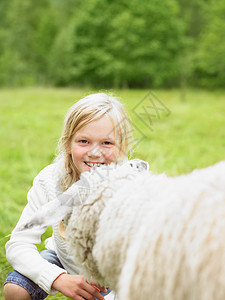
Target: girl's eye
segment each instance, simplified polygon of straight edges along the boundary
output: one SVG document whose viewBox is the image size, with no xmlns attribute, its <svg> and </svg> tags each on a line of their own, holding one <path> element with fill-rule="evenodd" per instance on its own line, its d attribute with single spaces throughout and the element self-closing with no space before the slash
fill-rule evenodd
<svg viewBox="0 0 225 300">
<path fill-rule="evenodd" d="M 106 141 L 102 143 L 105 145 L 109 145 L 113 144 L 109 141 Z"/>
<path fill-rule="evenodd" d="M 79 143 L 83 144 L 87 144 L 89 142 L 86 140 L 79 140 Z"/>
</svg>

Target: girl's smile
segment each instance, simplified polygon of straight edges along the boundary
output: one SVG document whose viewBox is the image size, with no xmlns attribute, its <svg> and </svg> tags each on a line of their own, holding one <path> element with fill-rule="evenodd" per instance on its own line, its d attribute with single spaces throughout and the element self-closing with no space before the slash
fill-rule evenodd
<svg viewBox="0 0 225 300">
<path fill-rule="evenodd" d="M 104 163 L 92 162 L 85 162 L 85 164 L 89 167 L 98 167 L 102 165 L 104 165 Z"/>
<path fill-rule="evenodd" d="M 91 122 L 80 129 L 76 132 L 72 138 L 69 153 L 72 157 L 73 162 L 75 166 L 79 173 L 86 171 L 90 171 L 91 167 L 97 167 L 103 164 L 109 164 L 115 160 L 115 137 L 114 126 L 112 121 L 110 117 L 104 116 Z"/>
</svg>

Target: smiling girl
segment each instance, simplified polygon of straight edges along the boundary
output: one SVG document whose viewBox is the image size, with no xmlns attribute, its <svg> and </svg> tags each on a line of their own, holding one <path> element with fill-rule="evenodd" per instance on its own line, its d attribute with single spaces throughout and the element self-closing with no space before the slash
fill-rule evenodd
<svg viewBox="0 0 225 300">
<path fill-rule="evenodd" d="M 103 164 L 122 163 L 127 160 L 131 136 L 131 132 L 127 115 L 123 105 L 115 98 L 102 93 L 87 96 L 73 105 L 66 116 L 63 131 L 59 143 L 59 153 L 54 163 L 43 169 L 35 178 L 32 187 L 28 193 L 28 202 L 22 213 L 21 217 L 10 238 L 6 245 L 6 257 L 15 270 L 9 273 L 5 282 L 4 292 L 6 300 L 44 299 L 49 295 L 54 295 L 59 291 L 64 295 L 76 300 L 91 299 L 89 300 L 104 299 L 102 294 L 107 292 L 106 287 L 98 287 L 92 282 L 86 282 L 79 269 L 73 262 L 67 251 L 67 242 L 60 236 L 59 229 L 62 222 L 53 224 L 53 235 L 45 241 L 46 249 L 39 253 L 35 245 L 41 243 L 41 236 L 46 230 L 46 226 L 33 227 L 25 231 L 20 231 L 20 225 L 26 222 L 37 210 L 48 202 L 56 199 L 58 191 L 64 192 L 75 182 L 80 179 L 80 174 L 85 171 L 90 171 L 92 167 L 97 167 Z"/>
<path fill-rule="evenodd" d="M 71 155 L 74 164 L 79 173 L 84 171 L 88 171 L 94 166 L 98 166 L 102 164 L 109 164 L 114 161 L 115 139 L 115 135 L 113 129 L 113 123 L 109 116 L 105 115 L 99 119 L 95 120 L 88 124 L 83 127 L 76 132 L 71 140 L 69 152 Z"/>
</svg>

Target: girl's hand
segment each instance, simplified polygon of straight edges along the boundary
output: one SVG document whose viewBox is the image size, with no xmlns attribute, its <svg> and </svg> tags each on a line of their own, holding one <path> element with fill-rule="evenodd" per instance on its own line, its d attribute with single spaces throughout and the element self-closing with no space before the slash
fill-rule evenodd
<svg viewBox="0 0 225 300">
<path fill-rule="evenodd" d="M 96 300 L 96 298 L 100 300 L 104 300 L 104 298 L 97 289 L 93 286 L 95 284 L 93 283 L 90 284 L 85 281 L 84 282 L 84 277 L 81 275 L 72 275 L 64 273 L 63 273 L 55 279 L 51 287 L 57 290 L 67 297 L 69 297 L 76 300 L 84 300 L 84 298 L 88 300 Z M 106 289 L 103 287 L 97 287 L 104 293 Z"/>
<path fill-rule="evenodd" d="M 93 286 L 98 290 L 102 292 L 103 293 L 107 293 L 107 288 L 103 286 L 96 285 L 93 279 L 91 278 L 89 283 Z"/>
</svg>

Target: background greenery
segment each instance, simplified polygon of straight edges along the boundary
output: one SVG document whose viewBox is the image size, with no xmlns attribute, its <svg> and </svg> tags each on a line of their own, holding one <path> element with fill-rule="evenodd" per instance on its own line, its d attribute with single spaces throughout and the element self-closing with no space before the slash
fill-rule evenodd
<svg viewBox="0 0 225 300">
<path fill-rule="evenodd" d="M 135 127 L 136 148 L 132 156 L 148 160 L 151 170 L 155 173 L 164 173 L 173 176 L 183 173 L 187 173 L 196 168 L 205 167 L 225 159 L 224 151 L 225 147 L 225 118 L 225 92 L 217 90 L 212 92 L 201 90 L 194 90 L 188 89 L 186 93 L 186 101 L 183 101 L 179 90 L 156 90 L 149 95 L 149 90 L 117 90 L 111 91 L 114 95 L 118 96 L 128 109 L 130 117 Z M 61 133 L 64 116 L 70 106 L 77 100 L 86 95 L 95 91 L 89 89 L 36 88 L 0 89 L 0 139 L 1 143 L 0 152 L 0 172 L 1 176 L 0 189 L 1 208 L 0 213 L 0 299 L 3 299 L 2 288 L 6 275 L 11 269 L 5 257 L 5 250 L 4 246 L 26 203 L 26 195 L 32 184 L 33 179 L 39 171 L 53 160 L 58 139 Z M 51 227 L 43 236 L 43 240 L 51 234 Z M 61 295 L 50 298 L 53 299 L 66 299 Z M 154 103 L 158 110 L 147 107 Z M 143 110 L 147 109 L 148 115 L 143 115 Z M 39 248 L 44 248 L 42 243 Z"/>
<path fill-rule="evenodd" d="M 225 48 L 225 24 L 224 20 L 225 10 L 225 0 L 172 0 L 168 1 L 154 0 L 129 0 L 68 0 L 64 1 L 56 0 L 10 0 L 0 0 L 0 86 L 41 85 L 68 86 L 88 86 L 113 88 L 122 87 L 138 88 L 181 87 L 188 85 L 207 88 L 224 87 L 225 77 L 225 62 L 224 58 Z"/>
<path fill-rule="evenodd" d="M 53 160 L 65 113 L 74 101 L 92 92 L 102 89 L 112 90 L 115 94 L 123 99 L 134 125 L 136 145 L 132 155 L 148 161 L 154 173 L 164 172 L 172 176 L 210 165 L 225 158 L 224 152 L 225 144 L 225 93 L 224 89 L 225 75 L 225 23 L 225 0 L 175 0 L 165 1 L 155 0 L 131 1 L 119 0 L 38 0 L 0 0 L 0 175 L 0 199 L 1 203 L 0 216 L 0 299 L 3 299 L 2 288 L 6 275 L 11 269 L 5 257 L 4 245 L 16 223 L 26 202 L 26 195 L 36 174 Z M 43 240 L 52 233 L 50 227 L 43 236 Z M 59 294 L 51 299 L 66 299 Z M 154 89 L 154 94 L 148 92 Z M 39 248 L 44 248 L 42 243 Z"/>
</svg>

